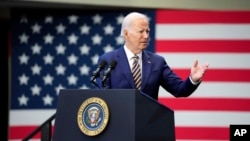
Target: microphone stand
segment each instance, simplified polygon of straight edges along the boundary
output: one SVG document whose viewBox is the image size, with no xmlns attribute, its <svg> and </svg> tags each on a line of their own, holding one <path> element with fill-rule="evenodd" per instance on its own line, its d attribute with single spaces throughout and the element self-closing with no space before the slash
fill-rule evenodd
<svg viewBox="0 0 250 141">
<path fill-rule="evenodd" d="M 105 82 L 107 81 L 102 81 L 102 89 L 105 89 Z"/>
<path fill-rule="evenodd" d="M 96 77 L 100 77 L 100 74 L 95 72 L 96 73 L 93 73 L 90 81 L 93 83 L 91 84 L 93 84 L 100 89 L 102 88 L 95 82 L 96 78 Z"/>
<path fill-rule="evenodd" d="M 100 89 L 102 89 L 94 80 L 90 81 L 97 87 Z"/>
<path fill-rule="evenodd" d="M 102 87 L 104 90 L 105 86 L 106 80 L 109 79 L 110 75 L 112 70 L 116 67 L 117 63 L 114 59 L 110 64 L 108 68 L 104 73 L 104 75 L 102 79 Z"/>
</svg>

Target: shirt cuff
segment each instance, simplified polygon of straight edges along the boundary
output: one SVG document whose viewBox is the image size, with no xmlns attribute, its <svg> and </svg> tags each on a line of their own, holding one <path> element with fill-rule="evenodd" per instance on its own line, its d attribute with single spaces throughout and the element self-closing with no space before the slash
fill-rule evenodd
<svg viewBox="0 0 250 141">
<path fill-rule="evenodd" d="M 194 85 L 198 85 L 201 81 L 200 79 L 198 82 L 194 82 L 191 78 L 191 76 L 189 76 L 189 78 L 192 84 Z"/>
</svg>

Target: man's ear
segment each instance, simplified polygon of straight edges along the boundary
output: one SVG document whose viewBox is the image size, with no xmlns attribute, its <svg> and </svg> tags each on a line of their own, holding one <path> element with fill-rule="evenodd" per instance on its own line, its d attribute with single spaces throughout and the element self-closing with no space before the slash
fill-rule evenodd
<svg viewBox="0 0 250 141">
<path fill-rule="evenodd" d="M 124 31 L 123 29 L 123 34 L 126 38 L 128 35 L 128 30 L 126 29 Z"/>
</svg>

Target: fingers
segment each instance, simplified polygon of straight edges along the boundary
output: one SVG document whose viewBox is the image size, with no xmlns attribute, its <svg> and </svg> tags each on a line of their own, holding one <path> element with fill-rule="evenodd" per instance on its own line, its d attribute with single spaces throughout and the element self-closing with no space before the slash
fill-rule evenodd
<svg viewBox="0 0 250 141">
<path fill-rule="evenodd" d="M 196 59 L 193 65 L 193 67 L 197 67 L 198 65 L 198 60 Z"/>
<path fill-rule="evenodd" d="M 209 65 L 208 63 L 204 64 L 202 66 L 203 69 L 207 69 Z"/>
</svg>

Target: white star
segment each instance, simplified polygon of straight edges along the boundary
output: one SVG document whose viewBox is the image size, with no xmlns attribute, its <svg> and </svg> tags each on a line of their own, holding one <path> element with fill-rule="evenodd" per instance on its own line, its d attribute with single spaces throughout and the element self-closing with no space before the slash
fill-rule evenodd
<svg viewBox="0 0 250 141">
<path fill-rule="evenodd" d="M 91 38 L 94 45 L 96 44 L 100 45 L 102 40 L 102 37 L 98 34 L 94 34 L 96 35 L 92 36 L 92 38 Z"/>
<path fill-rule="evenodd" d="M 81 33 L 81 34 L 85 34 L 88 35 L 91 27 L 85 24 L 80 27 Z"/>
<path fill-rule="evenodd" d="M 44 35 L 44 40 L 45 44 L 52 44 L 53 42 L 54 36 L 50 35 L 50 33 L 48 33 L 45 37 Z"/>
<path fill-rule="evenodd" d="M 76 34 L 70 34 L 72 35 L 68 36 L 69 44 L 77 44 L 78 36 L 74 35 Z"/>
<path fill-rule="evenodd" d="M 115 50 L 114 49 L 109 43 L 108 45 L 106 45 L 103 49 L 105 53 Z"/>
<path fill-rule="evenodd" d="M 26 16 L 24 15 L 23 15 L 20 20 L 20 23 L 28 23 L 28 20 Z"/>
<path fill-rule="evenodd" d="M 79 68 L 81 73 L 81 75 L 85 75 L 88 76 L 89 74 L 90 68 L 86 65 L 85 64 L 83 65 Z"/>
<path fill-rule="evenodd" d="M 52 62 L 54 58 L 54 57 L 49 54 L 47 54 L 47 55 L 43 57 L 45 65 L 46 64 L 52 64 Z"/>
<path fill-rule="evenodd" d="M 90 50 L 90 47 L 85 44 L 80 47 L 80 51 L 82 55 L 88 55 Z"/>
<path fill-rule="evenodd" d="M 70 85 L 76 85 L 77 83 L 78 78 L 73 74 L 72 74 L 68 77 L 67 78 L 69 86 Z"/>
<path fill-rule="evenodd" d="M 37 86 L 37 84 L 35 84 L 32 88 L 31 86 L 32 95 L 38 95 L 39 96 L 40 95 L 41 87 Z"/>
<path fill-rule="evenodd" d="M 43 97 L 43 101 L 45 106 L 48 105 L 52 105 L 53 97 L 52 97 L 48 94 L 47 93 L 45 97 Z"/>
<path fill-rule="evenodd" d="M 27 106 L 27 103 L 29 99 L 30 98 L 26 97 L 23 93 L 21 97 L 18 97 L 19 105 L 22 106 L 22 105 Z"/>
<path fill-rule="evenodd" d="M 20 64 L 28 64 L 29 56 L 28 56 L 24 53 L 20 56 L 19 57 Z"/>
<path fill-rule="evenodd" d="M 52 16 L 49 16 L 45 17 L 45 23 L 53 23 L 53 17 Z"/>
<path fill-rule="evenodd" d="M 55 79 L 49 74 L 47 74 L 44 78 L 43 76 L 44 84 L 45 85 L 52 85 L 52 81 Z"/>
<path fill-rule="evenodd" d="M 78 16 L 74 15 L 72 15 L 68 17 L 70 25 L 71 24 L 77 24 Z"/>
<path fill-rule="evenodd" d="M 61 23 L 57 26 L 56 27 L 57 33 L 60 34 L 64 34 L 65 32 L 66 26 L 65 26 Z"/>
<path fill-rule="evenodd" d="M 96 14 L 96 15 L 92 17 L 94 25 L 95 24 L 101 24 L 102 17 L 98 14 Z"/>
<path fill-rule="evenodd" d="M 85 84 L 78 89 L 89 89 L 89 86 L 88 88 Z"/>
<path fill-rule="evenodd" d="M 95 55 L 91 57 L 92 63 L 94 65 L 96 65 L 98 62 L 99 55 L 97 54 L 95 54 Z"/>
<path fill-rule="evenodd" d="M 29 77 L 24 74 L 21 74 L 23 75 L 18 78 L 20 83 L 20 85 L 27 85 L 28 83 Z"/>
<path fill-rule="evenodd" d="M 118 45 L 122 45 L 124 42 L 124 38 L 121 36 L 119 36 L 115 38 L 117 46 Z"/>
<path fill-rule="evenodd" d="M 114 30 L 114 27 L 109 24 L 107 25 L 103 28 L 104 30 L 105 35 L 112 35 Z"/>
<path fill-rule="evenodd" d="M 120 15 L 116 18 L 117 22 L 118 25 L 122 24 L 123 20 L 124 20 L 124 16 L 122 15 Z"/>
<path fill-rule="evenodd" d="M 78 57 L 73 54 L 72 53 L 69 57 L 68 55 L 68 61 L 70 65 L 72 64 L 76 65 L 77 63 Z"/>
<path fill-rule="evenodd" d="M 29 36 L 24 33 L 23 34 L 19 36 L 20 41 L 21 45 L 23 43 L 27 44 L 28 42 Z"/>
<path fill-rule="evenodd" d="M 59 95 L 59 93 L 61 89 L 65 89 L 65 87 L 63 87 L 60 83 L 55 89 L 57 95 Z"/>
<path fill-rule="evenodd" d="M 42 48 L 43 47 L 39 46 L 37 43 L 31 47 L 33 54 L 40 54 L 40 52 Z"/>
<path fill-rule="evenodd" d="M 65 73 L 66 67 L 65 67 L 61 64 L 57 66 L 56 65 L 56 69 L 55 67 L 57 74 L 58 75 L 64 75 Z"/>
<path fill-rule="evenodd" d="M 31 67 L 32 73 L 33 75 L 38 74 L 36 75 L 40 75 L 40 72 L 42 68 L 36 64 L 35 65 Z"/>
<path fill-rule="evenodd" d="M 57 46 L 56 45 L 56 50 L 57 54 L 63 54 L 61 55 L 65 54 L 66 47 L 64 45 L 60 44 Z"/>
<path fill-rule="evenodd" d="M 41 28 L 42 28 L 38 23 L 34 23 L 36 24 L 31 27 L 34 34 L 35 33 L 40 33 Z"/>
</svg>

